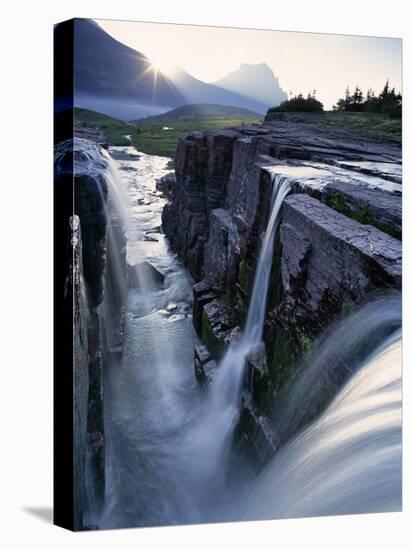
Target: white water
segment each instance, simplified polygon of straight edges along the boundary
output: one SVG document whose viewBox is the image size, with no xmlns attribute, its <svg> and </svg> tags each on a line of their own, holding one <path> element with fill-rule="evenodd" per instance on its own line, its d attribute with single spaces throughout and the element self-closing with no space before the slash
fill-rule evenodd
<svg viewBox="0 0 412 550">
<path fill-rule="evenodd" d="M 127 229 L 127 258 L 131 265 L 144 260 L 149 261 L 166 276 L 163 287 L 157 291 L 129 290 L 122 363 L 110 364 L 105 375 L 106 503 L 99 525 L 103 528 L 160 525 L 333 513 L 392 509 L 399 505 L 399 441 L 391 447 L 390 442 L 399 431 L 399 422 L 392 433 L 385 415 L 390 409 L 395 419 L 399 398 L 389 401 L 400 388 L 394 376 L 400 357 L 391 352 L 386 363 L 373 361 L 352 378 L 321 418 L 280 452 L 257 481 L 245 472 L 229 444 L 237 417 L 246 353 L 261 341 L 274 242 L 282 202 L 289 191 L 289 180 L 283 175 L 275 178 L 271 213 L 260 254 L 245 331 L 238 345 L 231 347 L 222 362 L 219 373 L 208 395 L 199 390 L 193 372 L 193 348 L 198 342 L 192 326 L 190 310 L 192 282 L 159 230 L 164 199 L 155 189 L 155 180 L 167 172 L 167 159 L 136 153 L 132 147 L 113 148 L 113 198 L 118 196 L 116 188 L 126 192 L 124 223 Z M 312 369 L 294 381 L 293 390 L 285 399 L 281 414 L 275 409 L 273 423 L 295 429 L 294 417 L 304 408 L 303 397 L 316 401 L 315 381 L 323 388 L 334 383 L 335 364 L 339 364 L 344 341 L 348 363 L 355 369 L 360 365 L 356 350 L 369 342 L 374 350 L 371 334 L 389 334 L 400 324 L 399 308 L 383 299 L 367 315 L 350 320 L 328 339 L 328 354 L 321 349 L 312 358 Z M 227 477 L 227 464 L 231 464 L 232 478 Z M 148 233 L 156 237 L 157 241 L 145 240 Z M 370 333 L 359 329 L 370 326 Z M 166 309 L 174 303 L 177 309 Z"/>
<path fill-rule="evenodd" d="M 306 430 L 278 452 L 259 477 L 255 486 L 240 515 L 241 519 L 265 519 L 344 514 L 401 511 L 402 502 L 401 368 L 401 349 L 400 332 L 396 332 L 369 359 L 337 395 L 325 413 Z"/>
</svg>

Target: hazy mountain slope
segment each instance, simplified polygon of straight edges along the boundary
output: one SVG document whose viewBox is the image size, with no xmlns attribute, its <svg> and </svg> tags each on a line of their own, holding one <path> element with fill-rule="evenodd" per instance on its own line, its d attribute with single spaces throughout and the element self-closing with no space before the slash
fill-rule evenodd
<svg viewBox="0 0 412 550">
<path fill-rule="evenodd" d="M 155 116 L 150 116 L 141 120 L 145 122 L 154 121 L 170 121 L 178 119 L 187 119 L 194 118 L 198 119 L 205 118 L 230 118 L 249 117 L 255 119 L 261 115 L 248 109 L 232 106 L 204 103 L 200 104 L 191 104 L 182 106 L 177 108 Z M 138 120 L 134 122 L 139 122 Z"/>
<path fill-rule="evenodd" d="M 113 116 L 126 119 L 131 117 L 133 113 L 138 115 L 150 114 L 163 111 L 168 108 L 184 104 L 184 100 L 172 82 L 165 77 L 159 70 L 155 73 L 151 66 L 151 62 L 145 55 L 128 47 L 114 39 L 93 21 L 85 19 L 76 19 L 74 27 L 75 37 L 74 43 L 75 89 L 75 102 L 77 106 L 87 107 L 97 109 Z M 141 113 L 136 111 L 139 107 L 143 109 Z"/>
<path fill-rule="evenodd" d="M 267 106 L 259 101 L 252 99 L 246 95 L 242 95 L 236 92 L 232 92 L 224 89 L 213 84 L 208 84 L 197 79 L 192 76 L 184 70 L 178 67 L 171 78 L 174 84 L 180 93 L 185 99 L 185 104 L 204 103 L 210 103 L 224 105 L 231 105 L 244 108 L 249 109 L 255 112 L 263 114 L 267 111 Z"/>
<path fill-rule="evenodd" d="M 244 63 L 237 69 L 214 83 L 217 86 L 235 93 L 245 95 L 267 106 L 275 106 L 287 99 L 287 94 L 280 86 L 278 78 L 274 74 L 272 70 L 266 63 L 258 64 L 248 64 Z"/>
<path fill-rule="evenodd" d="M 249 109 L 255 113 L 264 114 L 273 103 L 264 103 L 247 97 L 247 88 L 244 95 L 214 85 L 205 83 L 193 77 L 180 67 L 175 70 L 173 76 L 167 77 L 159 71 L 154 72 L 150 59 L 143 54 L 115 40 L 92 20 L 84 19 L 74 19 L 74 45 L 75 106 L 103 113 L 121 120 L 132 120 L 168 111 L 172 108 L 188 104 L 201 103 L 225 105 Z"/>
</svg>

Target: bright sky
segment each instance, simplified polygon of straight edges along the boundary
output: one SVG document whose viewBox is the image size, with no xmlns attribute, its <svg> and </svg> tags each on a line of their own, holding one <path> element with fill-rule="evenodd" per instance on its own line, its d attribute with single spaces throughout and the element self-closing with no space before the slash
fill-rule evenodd
<svg viewBox="0 0 412 550">
<path fill-rule="evenodd" d="M 358 84 L 365 92 L 370 86 L 378 92 L 382 89 L 387 77 L 396 89 L 401 90 L 401 39 L 383 38 L 242 29 L 102 20 L 97 20 L 98 24 L 117 40 L 143 53 L 166 72 L 175 64 L 179 65 L 193 76 L 206 82 L 213 82 L 223 77 L 242 63 L 267 63 L 279 78 L 281 87 L 287 92 L 305 94 L 316 87 L 318 97 L 324 104 L 324 108 L 331 108 L 338 98 L 343 96 L 347 84 L 353 89 Z"/>
</svg>

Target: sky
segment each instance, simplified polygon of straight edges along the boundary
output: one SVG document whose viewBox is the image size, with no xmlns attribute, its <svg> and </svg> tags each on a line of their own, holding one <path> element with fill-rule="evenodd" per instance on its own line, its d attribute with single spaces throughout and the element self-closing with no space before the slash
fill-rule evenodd
<svg viewBox="0 0 412 550">
<path fill-rule="evenodd" d="M 267 63 L 279 79 L 281 87 L 287 92 L 306 94 L 316 88 L 318 99 L 323 102 L 325 108 L 329 110 L 344 93 L 348 85 L 352 89 L 358 84 L 365 92 L 370 87 L 379 92 L 388 78 L 392 86 L 401 91 L 401 58 L 402 44 L 401 39 L 278 31 L 147 23 L 126 21 L 97 20 L 98 24 L 114 38 L 146 55 L 159 68 L 167 74 L 176 63 L 193 76 L 206 82 L 214 82 L 234 70 L 242 63 Z"/>
</svg>

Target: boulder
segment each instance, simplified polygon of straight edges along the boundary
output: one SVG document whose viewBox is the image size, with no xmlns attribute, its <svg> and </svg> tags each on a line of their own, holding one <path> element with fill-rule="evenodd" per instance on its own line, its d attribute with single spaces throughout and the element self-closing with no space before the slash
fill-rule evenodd
<svg viewBox="0 0 412 550">
<path fill-rule="evenodd" d="M 174 189 L 176 185 L 176 177 L 174 173 L 170 173 L 163 176 L 156 181 L 156 189 L 161 192 L 170 199 L 172 198 Z"/>
<path fill-rule="evenodd" d="M 237 331 L 233 330 L 238 326 L 239 321 L 236 313 L 230 303 L 221 298 L 217 298 L 203 305 L 202 321 L 201 324 L 201 337 L 208 347 L 213 353 L 215 357 L 220 358 L 229 345 L 236 337 Z"/>
</svg>

